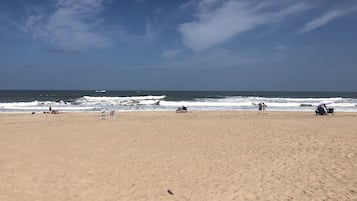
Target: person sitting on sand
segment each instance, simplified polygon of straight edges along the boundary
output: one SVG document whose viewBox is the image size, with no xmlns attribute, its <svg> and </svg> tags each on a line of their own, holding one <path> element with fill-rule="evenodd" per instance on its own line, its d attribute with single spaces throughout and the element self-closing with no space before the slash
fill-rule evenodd
<svg viewBox="0 0 357 201">
<path fill-rule="evenodd" d="M 188 109 L 187 106 L 181 106 L 183 107 L 178 107 L 176 111 L 176 112 L 180 113 L 181 112 L 187 112 Z"/>
<path fill-rule="evenodd" d="M 325 109 L 323 105 L 319 105 L 315 111 L 315 114 L 318 115 L 327 115 L 327 111 L 326 107 Z"/>
</svg>

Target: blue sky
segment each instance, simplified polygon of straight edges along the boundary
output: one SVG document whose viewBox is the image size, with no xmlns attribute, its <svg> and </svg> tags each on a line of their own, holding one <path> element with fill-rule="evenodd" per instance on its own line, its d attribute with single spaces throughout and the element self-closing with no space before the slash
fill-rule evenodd
<svg viewBox="0 0 357 201">
<path fill-rule="evenodd" d="M 251 90 L 346 91 L 357 91 L 357 0 L 315 0 L 311 1 L 279 0 L 179 0 L 11 0 L 0 0 L 0 89 L 102 89 L 179 90 Z"/>
</svg>

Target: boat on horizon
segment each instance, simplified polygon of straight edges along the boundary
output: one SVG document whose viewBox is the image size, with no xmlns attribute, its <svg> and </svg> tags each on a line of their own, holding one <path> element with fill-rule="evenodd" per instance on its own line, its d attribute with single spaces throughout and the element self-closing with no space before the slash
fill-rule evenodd
<svg viewBox="0 0 357 201">
<path fill-rule="evenodd" d="M 106 93 L 106 90 L 97 90 L 94 92 L 99 93 Z"/>
</svg>

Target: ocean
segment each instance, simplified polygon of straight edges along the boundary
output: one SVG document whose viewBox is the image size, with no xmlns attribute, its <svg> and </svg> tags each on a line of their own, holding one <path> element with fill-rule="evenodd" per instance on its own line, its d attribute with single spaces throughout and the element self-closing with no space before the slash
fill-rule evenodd
<svg viewBox="0 0 357 201">
<path fill-rule="evenodd" d="M 189 110 L 253 111 L 258 109 L 257 104 L 263 102 L 268 106 L 268 111 L 309 111 L 313 112 L 318 104 L 322 103 L 326 103 L 328 107 L 333 107 L 336 112 L 357 112 L 357 92 L 278 92 L 256 91 L 139 91 L 118 91 L 112 90 L 106 91 L 84 90 L 69 91 L 51 90 L 0 90 L 0 112 L 39 112 L 48 111 L 50 107 L 61 112 L 98 111 L 105 110 L 128 111 L 173 111 L 178 107 L 183 106 L 187 106 Z"/>
</svg>

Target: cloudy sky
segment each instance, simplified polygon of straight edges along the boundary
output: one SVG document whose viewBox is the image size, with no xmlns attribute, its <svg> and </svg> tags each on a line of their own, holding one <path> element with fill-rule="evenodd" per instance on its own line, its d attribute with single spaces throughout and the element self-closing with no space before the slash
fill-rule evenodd
<svg viewBox="0 0 357 201">
<path fill-rule="evenodd" d="M 313 91 L 317 90 L 330 91 L 357 91 L 357 0 L 261 0 L 88 0 L 0 0 L 0 89 L 103 89 L 178 90 L 258 90 Z"/>
</svg>

